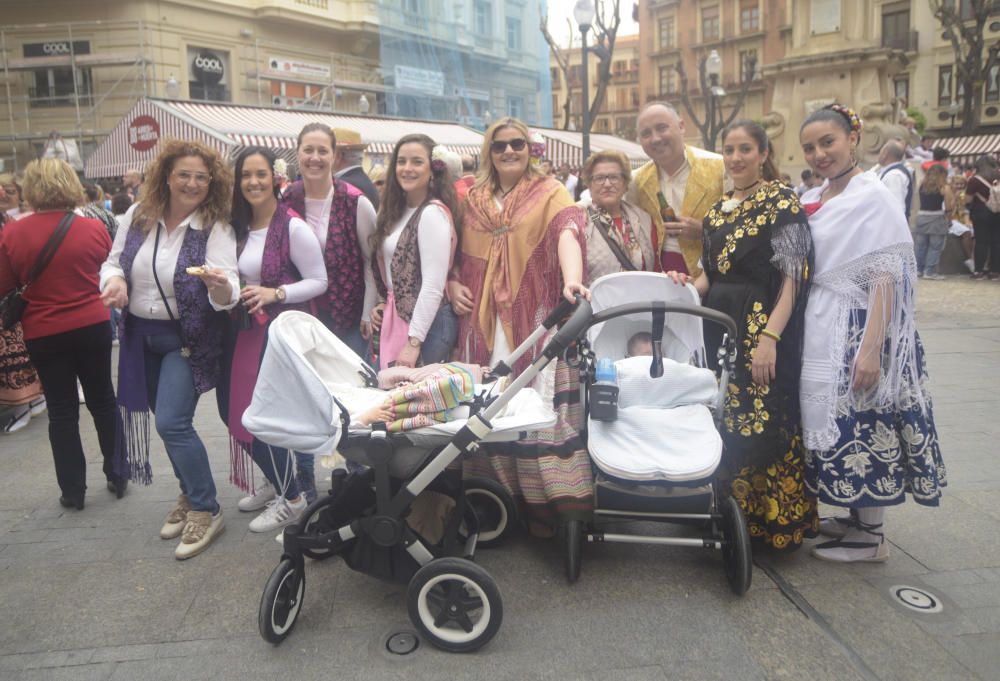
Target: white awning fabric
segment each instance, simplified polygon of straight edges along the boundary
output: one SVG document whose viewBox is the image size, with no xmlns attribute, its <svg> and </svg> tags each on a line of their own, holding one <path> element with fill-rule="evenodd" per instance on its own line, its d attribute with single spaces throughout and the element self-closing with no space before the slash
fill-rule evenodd
<svg viewBox="0 0 1000 681">
<path fill-rule="evenodd" d="M 948 149 L 952 162 L 959 162 L 965 164 L 974 163 L 976 159 L 985 154 L 992 155 L 996 157 L 1000 156 L 1000 134 L 983 134 L 985 135 L 962 136 L 936 139 L 932 147 Z"/>
</svg>

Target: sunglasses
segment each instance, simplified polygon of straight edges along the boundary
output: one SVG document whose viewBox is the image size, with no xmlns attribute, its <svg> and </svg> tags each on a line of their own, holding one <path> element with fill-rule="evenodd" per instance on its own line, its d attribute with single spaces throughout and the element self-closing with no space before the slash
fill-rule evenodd
<svg viewBox="0 0 1000 681">
<path fill-rule="evenodd" d="M 491 153 L 498 154 L 504 153 L 508 146 L 515 152 L 520 152 L 526 147 L 527 141 L 521 137 L 506 141 L 493 141 L 490 146 Z"/>
</svg>

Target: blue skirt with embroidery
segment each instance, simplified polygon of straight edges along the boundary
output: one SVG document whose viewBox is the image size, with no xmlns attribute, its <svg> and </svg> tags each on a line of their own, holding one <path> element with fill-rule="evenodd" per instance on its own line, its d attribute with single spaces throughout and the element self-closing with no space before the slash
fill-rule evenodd
<svg viewBox="0 0 1000 681">
<path fill-rule="evenodd" d="M 916 369 L 919 374 L 918 380 L 903 380 L 904 390 L 912 392 L 898 401 L 906 407 L 858 411 L 850 410 L 836 419 L 840 435 L 834 447 L 826 451 L 808 450 L 805 459 L 805 484 L 824 503 L 840 506 L 861 507 L 889 506 L 903 503 L 908 492 L 918 504 L 938 506 L 942 488 L 946 486 L 946 471 L 934 422 L 930 395 L 926 391 L 927 374 L 922 343 L 916 335 Z"/>
</svg>

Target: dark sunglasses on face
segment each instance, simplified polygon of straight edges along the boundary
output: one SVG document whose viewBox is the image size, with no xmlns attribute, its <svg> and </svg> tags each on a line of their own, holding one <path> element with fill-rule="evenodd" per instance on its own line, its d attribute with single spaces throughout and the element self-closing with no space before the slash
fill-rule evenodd
<svg viewBox="0 0 1000 681">
<path fill-rule="evenodd" d="M 508 146 L 515 152 L 520 152 L 526 147 L 527 141 L 521 137 L 506 141 L 501 141 L 497 140 L 492 142 L 490 146 L 491 153 L 498 154 L 504 153 Z"/>
</svg>

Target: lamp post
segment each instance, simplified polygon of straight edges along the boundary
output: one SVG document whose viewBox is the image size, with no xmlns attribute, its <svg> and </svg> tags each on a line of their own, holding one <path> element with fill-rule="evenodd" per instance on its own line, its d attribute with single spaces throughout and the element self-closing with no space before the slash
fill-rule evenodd
<svg viewBox="0 0 1000 681">
<path fill-rule="evenodd" d="M 951 120 L 951 132 L 954 133 L 955 125 L 955 120 L 960 110 L 960 106 L 957 101 L 953 99 L 948 106 L 947 111 L 950 116 Z"/>
<path fill-rule="evenodd" d="M 370 105 L 369 101 L 364 93 L 362 93 L 359 99 L 358 104 L 358 108 L 361 115 L 367 115 L 370 109 Z"/>
<path fill-rule="evenodd" d="M 715 138 L 721 125 L 716 124 L 717 118 L 722 120 L 720 100 L 726 95 L 726 91 L 720 84 L 722 65 L 722 60 L 716 49 L 712 49 L 705 61 L 705 71 L 710 85 L 707 100 L 707 109 L 709 128 L 713 135 L 712 144 L 714 149 Z"/>
<path fill-rule="evenodd" d="M 168 98 L 175 99 L 179 98 L 180 86 L 176 78 L 171 74 L 165 83 L 165 93 Z"/>
<path fill-rule="evenodd" d="M 577 0 L 573 12 L 574 18 L 578 24 L 582 39 L 581 57 L 582 61 L 582 92 L 583 108 L 582 113 L 583 119 L 582 128 L 582 160 L 586 161 L 590 154 L 590 126 L 589 86 L 587 34 L 593 23 L 595 16 L 595 8 L 592 0 Z"/>
</svg>

